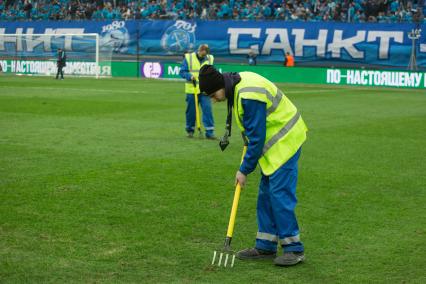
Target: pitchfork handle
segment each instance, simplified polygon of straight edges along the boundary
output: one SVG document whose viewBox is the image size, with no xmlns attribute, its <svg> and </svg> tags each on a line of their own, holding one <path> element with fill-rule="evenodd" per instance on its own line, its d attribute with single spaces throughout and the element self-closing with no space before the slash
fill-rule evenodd
<svg viewBox="0 0 426 284">
<path fill-rule="evenodd" d="M 239 200 L 241 191 L 241 187 L 239 183 L 237 183 L 235 190 L 232 208 L 231 211 L 230 219 L 229 221 L 228 228 L 226 236 L 228 238 L 232 238 L 233 234 L 234 227 L 235 223 L 236 215 L 238 207 Z M 244 157 L 247 149 L 247 145 L 245 145 L 243 149 L 242 157 L 241 160 L 241 164 L 242 162 Z"/>
</svg>

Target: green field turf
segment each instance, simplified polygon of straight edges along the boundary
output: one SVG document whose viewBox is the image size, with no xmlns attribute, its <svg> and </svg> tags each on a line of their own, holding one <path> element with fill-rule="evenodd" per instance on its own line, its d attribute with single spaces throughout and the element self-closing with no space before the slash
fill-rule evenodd
<svg viewBox="0 0 426 284">
<path fill-rule="evenodd" d="M 61 283 L 65 282 L 102 283 L 372 283 L 426 283 L 426 92 L 421 90 L 355 88 L 312 85 L 279 85 L 298 107 L 310 130 L 300 161 L 297 213 L 306 250 L 306 263 L 290 268 L 275 268 L 270 261 L 250 262 L 237 262 L 233 269 L 219 269 L 210 265 L 213 250 L 222 246 L 233 195 L 234 176 L 239 164 L 242 142 L 235 125 L 231 143 L 225 153 L 220 152 L 217 142 L 186 138 L 184 128 L 184 100 L 183 83 L 179 82 L 127 79 L 69 79 L 58 81 L 48 78 L 0 76 L 0 283 Z M 242 193 L 232 248 L 239 250 L 253 245 L 257 228 L 255 214 L 259 170 L 248 178 L 248 184 Z M 217 135 L 223 134 L 226 104 L 214 104 Z"/>
</svg>

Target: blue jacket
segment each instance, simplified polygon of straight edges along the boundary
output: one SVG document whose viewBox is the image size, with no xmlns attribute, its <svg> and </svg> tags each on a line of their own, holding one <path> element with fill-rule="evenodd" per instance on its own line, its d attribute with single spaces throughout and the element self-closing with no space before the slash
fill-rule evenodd
<svg viewBox="0 0 426 284">
<path fill-rule="evenodd" d="M 242 106 L 244 110 L 243 121 L 243 125 L 245 129 L 245 134 L 249 141 L 246 154 L 244 157 L 242 165 L 240 166 L 240 170 L 243 174 L 247 175 L 254 171 L 257 165 L 258 161 L 261 156 L 265 141 L 266 135 L 266 104 L 262 102 L 254 100 L 244 99 L 242 101 Z"/>
</svg>

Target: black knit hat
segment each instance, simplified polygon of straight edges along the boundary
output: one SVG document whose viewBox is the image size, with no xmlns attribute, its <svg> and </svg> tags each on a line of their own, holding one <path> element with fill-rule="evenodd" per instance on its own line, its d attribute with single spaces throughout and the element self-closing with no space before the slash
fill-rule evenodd
<svg viewBox="0 0 426 284">
<path fill-rule="evenodd" d="M 200 69 L 199 76 L 199 80 L 200 92 L 204 92 L 208 95 L 212 94 L 220 89 L 225 88 L 225 84 L 224 79 L 222 74 L 211 65 L 205 65 Z"/>
</svg>

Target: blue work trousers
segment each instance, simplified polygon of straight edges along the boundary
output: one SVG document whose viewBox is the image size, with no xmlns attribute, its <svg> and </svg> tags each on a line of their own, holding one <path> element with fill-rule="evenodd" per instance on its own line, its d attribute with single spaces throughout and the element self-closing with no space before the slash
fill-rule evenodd
<svg viewBox="0 0 426 284">
<path fill-rule="evenodd" d="M 297 202 L 296 195 L 296 189 L 298 174 L 298 160 L 300 155 L 301 149 L 299 149 L 294 156 L 270 176 L 262 175 L 259 188 L 257 207 L 257 213 L 258 231 L 256 239 L 256 248 L 275 252 L 279 241 L 285 252 L 303 252 L 304 248 L 299 235 L 299 229 L 295 213 L 295 207 Z"/>
<path fill-rule="evenodd" d="M 214 122 L 211 105 L 211 101 L 209 97 L 205 95 L 198 95 L 198 101 L 202 111 L 202 120 L 206 133 L 205 132 L 206 137 L 210 137 L 214 136 Z M 186 131 L 189 133 L 193 133 L 195 130 L 196 118 L 195 101 L 194 94 L 186 94 L 186 101 L 187 105 L 186 110 Z"/>
</svg>

